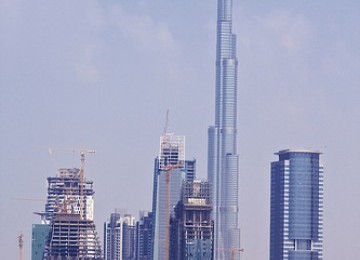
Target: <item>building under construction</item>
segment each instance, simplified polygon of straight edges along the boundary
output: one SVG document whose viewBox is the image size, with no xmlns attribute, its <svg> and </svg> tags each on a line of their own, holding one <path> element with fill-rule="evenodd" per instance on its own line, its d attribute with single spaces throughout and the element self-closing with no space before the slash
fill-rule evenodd
<svg viewBox="0 0 360 260">
<path fill-rule="evenodd" d="M 97 259 L 103 259 L 101 248 L 98 236 L 95 229 L 95 225 L 93 220 L 94 200 L 93 182 L 85 180 L 84 175 L 84 164 L 85 158 L 84 153 L 94 153 L 94 151 L 89 150 L 81 151 L 81 169 L 59 169 L 57 176 L 48 178 L 48 191 L 47 202 L 45 206 L 45 217 L 49 223 L 50 229 L 49 235 L 47 236 L 43 259 L 50 260 Z"/>
<path fill-rule="evenodd" d="M 212 206 L 211 193 L 211 186 L 209 182 L 196 180 L 194 181 L 184 182 L 182 192 L 182 198 L 177 205 L 175 209 L 175 216 L 172 216 L 171 221 L 171 236 L 170 259 L 175 260 L 213 260 L 213 241 L 214 237 L 213 230 L 213 222 L 211 219 Z"/>
<path fill-rule="evenodd" d="M 59 169 L 57 177 L 48 177 L 48 193 L 47 202 L 45 208 L 45 215 L 50 227 L 50 231 L 47 237 L 45 251 L 42 259 L 51 260 L 94 259 L 103 259 L 102 253 L 98 236 L 95 229 L 95 225 L 93 219 L 93 206 L 94 202 L 93 197 L 94 193 L 93 188 L 93 182 L 84 180 L 80 176 L 81 169 Z"/>
<path fill-rule="evenodd" d="M 56 213 L 51 222 L 51 229 L 48 237 L 47 244 L 44 254 L 44 259 L 49 260 L 64 260 L 87 259 L 103 259 L 99 240 L 95 228 L 95 223 L 91 220 L 81 219 L 80 214 L 62 213 Z"/>
<path fill-rule="evenodd" d="M 69 169 L 63 168 L 59 169 L 56 176 L 47 178 L 48 183 L 47 192 L 47 202 L 45 206 L 46 220 L 50 222 L 55 214 L 53 213 L 66 212 L 82 215 L 86 220 L 93 220 L 94 202 L 94 198 L 93 181 L 81 180 L 80 171 L 82 169 L 74 168 Z"/>
</svg>

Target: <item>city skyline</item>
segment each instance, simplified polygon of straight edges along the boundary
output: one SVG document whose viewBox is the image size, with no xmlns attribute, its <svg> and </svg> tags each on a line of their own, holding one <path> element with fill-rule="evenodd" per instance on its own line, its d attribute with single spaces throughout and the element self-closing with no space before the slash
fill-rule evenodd
<svg viewBox="0 0 360 260">
<path fill-rule="evenodd" d="M 30 244 L 31 224 L 40 220 L 31 212 L 43 210 L 43 202 L 27 202 L 11 200 L 12 197 L 44 198 L 46 191 L 46 177 L 53 175 L 58 168 L 79 167 L 78 154 L 69 153 L 65 149 L 85 147 L 97 149 L 96 155 L 89 157 L 86 163 L 86 176 L 94 181 L 95 197 L 95 222 L 99 228 L 110 212 L 117 208 L 127 207 L 129 212 L 136 216 L 139 209 L 149 209 L 151 204 L 153 161 L 158 152 L 158 137 L 162 131 L 165 111 L 169 108 L 171 113 L 169 125 L 170 131 L 186 135 L 188 158 L 196 157 L 198 178 L 206 178 L 207 127 L 213 120 L 216 1 L 189 1 L 173 2 L 158 0 L 151 3 L 142 0 L 118 2 L 74 1 L 49 2 L 37 1 L 5 0 L 0 3 L 0 33 L 5 36 L 0 38 L 0 143 L 0 172 L 3 186 L 0 195 L 1 221 L 1 231 L 0 246 L 7 260 L 17 256 L 17 237 L 22 230 L 24 234 L 24 256 L 30 256 Z M 356 249 L 349 245 L 360 232 L 358 222 L 360 207 L 349 200 L 360 196 L 357 164 L 360 126 L 359 119 L 359 44 L 359 1 L 342 1 L 292 2 L 277 0 L 272 2 L 234 1 L 234 32 L 238 37 L 239 76 L 238 129 L 240 164 L 240 208 L 245 210 L 241 216 L 243 259 L 267 259 L 269 244 L 269 162 L 273 160 L 273 152 L 285 148 L 311 148 L 322 150 L 326 174 L 324 210 L 324 258 L 331 260 L 344 258 L 357 259 Z M 53 156 L 47 153 L 48 146 L 53 148 Z"/>
</svg>

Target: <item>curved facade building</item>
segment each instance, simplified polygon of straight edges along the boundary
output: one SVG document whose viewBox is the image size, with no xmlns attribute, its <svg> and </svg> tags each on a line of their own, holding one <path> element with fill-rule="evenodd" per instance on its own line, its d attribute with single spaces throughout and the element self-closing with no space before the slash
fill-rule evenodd
<svg viewBox="0 0 360 260">
<path fill-rule="evenodd" d="M 238 220 L 238 192 L 239 188 L 238 179 L 238 162 L 239 160 L 236 149 L 237 143 L 237 69 L 238 61 L 236 55 L 236 37 L 232 32 L 232 0 L 218 0 L 217 13 L 217 34 L 216 57 L 216 82 L 215 105 L 215 125 L 209 127 L 208 134 L 208 180 L 212 183 L 214 232 L 215 236 L 214 241 L 214 259 L 231 259 L 232 256 L 239 260 L 240 240 L 240 230 Z"/>
<path fill-rule="evenodd" d="M 270 260 L 323 260 L 323 254 L 323 168 L 320 162 L 320 152 L 311 150 L 283 150 L 277 153 L 279 160 L 271 163 L 271 206 L 270 241 Z"/>
</svg>

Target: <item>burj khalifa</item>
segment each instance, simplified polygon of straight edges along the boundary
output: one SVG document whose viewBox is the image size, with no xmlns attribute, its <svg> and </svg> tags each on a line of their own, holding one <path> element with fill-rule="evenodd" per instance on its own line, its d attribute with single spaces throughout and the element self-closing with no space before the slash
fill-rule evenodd
<svg viewBox="0 0 360 260">
<path fill-rule="evenodd" d="M 237 145 L 237 71 L 238 61 L 236 55 L 236 36 L 232 31 L 232 14 L 233 0 L 218 0 L 217 5 L 217 32 L 216 55 L 216 62 L 215 125 L 209 127 L 208 132 L 208 178 L 213 187 L 213 209 L 214 231 L 214 259 L 218 260 L 239 259 L 241 251 L 240 244 L 239 211 L 238 204 L 239 182 L 239 158 L 236 147 Z"/>
</svg>

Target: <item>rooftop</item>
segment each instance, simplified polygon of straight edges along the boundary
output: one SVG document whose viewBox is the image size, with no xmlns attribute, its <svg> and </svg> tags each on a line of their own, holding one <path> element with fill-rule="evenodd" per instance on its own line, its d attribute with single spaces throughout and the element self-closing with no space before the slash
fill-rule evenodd
<svg viewBox="0 0 360 260">
<path fill-rule="evenodd" d="M 317 150 L 307 149 L 283 149 L 285 150 L 281 150 L 278 152 L 274 154 L 277 155 L 281 155 L 291 153 L 305 153 L 318 154 L 322 154 L 321 152 Z"/>
</svg>

